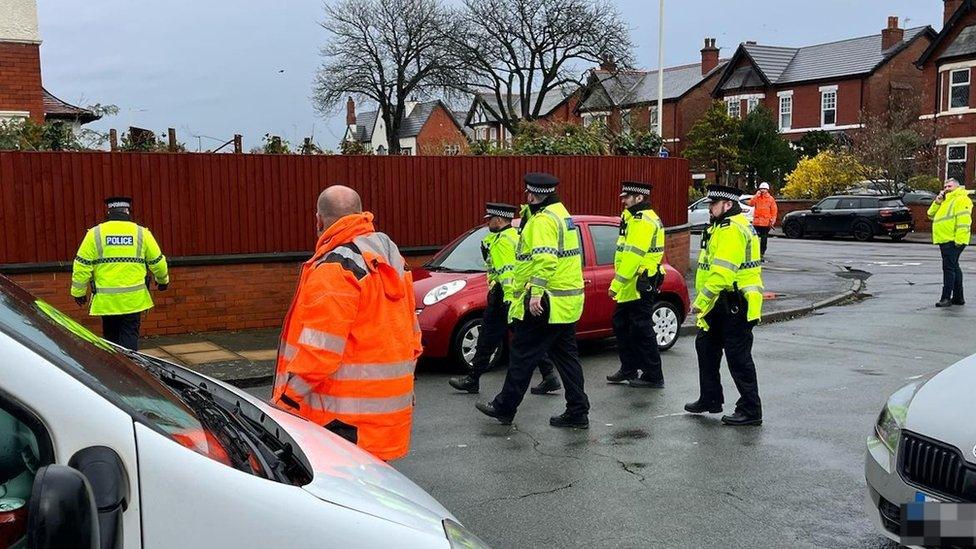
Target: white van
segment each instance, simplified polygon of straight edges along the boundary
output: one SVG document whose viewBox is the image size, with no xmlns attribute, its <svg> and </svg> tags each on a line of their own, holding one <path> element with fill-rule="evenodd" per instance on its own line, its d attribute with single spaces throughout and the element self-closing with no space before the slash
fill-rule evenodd
<svg viewBox="0 0 976 549">
<path fill-rule="evenodd" d="M 486 547 L 433 498 L 394 469 L 323 428 L 268 405 L 242 391 L 170 363 L 113 346 L 0 275 L 0 547 L 168 548 L 335 547 Z"/>
</svg>

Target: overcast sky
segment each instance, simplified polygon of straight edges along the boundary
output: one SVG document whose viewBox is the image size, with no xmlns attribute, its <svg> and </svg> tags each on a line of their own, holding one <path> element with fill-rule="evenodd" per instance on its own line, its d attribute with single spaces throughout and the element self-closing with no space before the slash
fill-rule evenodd
<svg viewBox="0 0 976 549">
<path fill-rule="evenodd" d="M 98 0 L 94 2 L 38 0 L 43 78 L 47 90 L 69 102 L 84 105 L 96 103 L 119 105 L 121 114 L 92 124 L 97 128 L 139 126 L 161 131 L 174 126 L 190 150 L 213 148 L 239 132 L 244 135 L 246 149 L 259 144 L 264 133 L 280 134 L 294 144 L 310 134 L 324 147 L 334 149 L 345 127 L 342 111 L 324 119 L 314 112 L 310 99 L 313 76 L 321 60 L 318 53 L 326 38 L 318 24 L 323 14 L 321 0 L 165 0 Z M 704 37 L 716 37 L 723 57 L 730 55 L 741 41 L 755 40 L 762 44 L 799 46 L 879 33 L 889 15 L 898 15 L 909 27 L 929 25 L 941 29 L 943 1 L 935 0 L 666 0 L 665 31 L 665 63 L 671 65 L 698 61 Z M 631 26 L 639 67 L 657 67 L 658 3 L 651 0 L 615 0 L 615 4 Z"/>
</svg>

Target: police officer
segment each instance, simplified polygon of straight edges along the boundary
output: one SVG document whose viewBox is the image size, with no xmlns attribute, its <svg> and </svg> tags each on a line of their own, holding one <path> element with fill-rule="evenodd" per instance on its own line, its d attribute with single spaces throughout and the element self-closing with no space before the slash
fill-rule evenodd
<svg viewBox="0 0 976 549">
<path fill-rule="evenodd" d="M 763 297 L 760 261 L 760 244 L 758 236 L 742 212 L 738 200 L 741 193 L 738 189 L 720 185 L 710 185 L 706 195 L 712 201 L 709 207 L 712 221 L 703 234 L 702 245 L 696 277 L 696 296 L 691 311 L 697 314 L 699 331 L 696 342 L 699 365 L 700 395 L 698 400 L 685 405 L 685 410 L 692 413 L 721 413 L 724 400 L 719 370 L 724 351 L 731 375 L 740 395 L 733 414 L 721 417 L 723 424 L 739 426 L 762 424 L 762 412 L 755 367 L 752 356 L 753 328 L 760 320 Z"/>
<path fill-rule="evenodd" d="M 621 200 L 625 208 L 622 213 L 614 263 L 615 274 L 609 289 L 610 295 L 617 303 L 613 318 L 613 325 L 621 365 L 619 371 L 606 377 L 610 383 L 628 383 L 631 387 L 664 388 L 662 367 L 652 315 L 655 296 L 664 278 L 664 270 L 661 264 L 665 248 L 665 232 L 662 222 L 650 204 L 651 184 L 627 181 L 622 184 Z"/>
<path fill-rule="evenodd" d="M 512 224 L 517 208 L 513 205 L 488 202 L 485 207 L 489 233 L 483 238 L 481 248 L 486 264 L 488 287 L 487 305 L 483 313 L 482 322 L 470 373 L 465 376 L 451 378 L 448 383 L 457 390 L 472 393 L 479 393 L 479 378 L 490 369 L 492 356 L 497 352 L 508 333 L 508 313 L 514 290 L 513 284 L 516 259 L 515 251 L 519 236 Z M 548 358 L 544 358 L 538 365 L 544 379 L 530 391 L 534 394 L 543 394 L 559 390 L 561 385 Z"/>
<path fill-rule="evenodd" d="M 524 177 L 529 204 L 522 209 L 523 224 L 516 250 L 517 263 L 514 272 L 514 293 L 509 315 L 514 324 L 509 367 L 502 390 L 490 403 L 477 403 L 477 410 L 506 424 L 511 423 L 529 385 L 534 367 L 548 353 L 564 383 L 567 405 L 565 412 L 549 419 L 553 427 L 588 428 L 589 401 L 584 391 L 584 381 L 575 336 L 575 324 L 582 315 L 584 295 L 580 236 L 568 212 L 555 193 L 560 180 L 547 173 L 528 173 Z"/>
<path fill-rule="evenodd" d="M 102 317 L 104 339 L 137 351 L 141 319 L 140 313 L 153 307 L 146 279 L 148 266 L 160 291 L 168 289 L 169 279 L 167 263 L 151 231 L 133 222 L 131 217 L 132 199 L 125 197 L 113 197 L 105 200 L 108 209 L 106 221 L 88 230 L 78 250 L 73 263 L 71 294 L 80 307 L 87 303 L 89 286 L 94 281 L 90 315 Z"/>
</svg>

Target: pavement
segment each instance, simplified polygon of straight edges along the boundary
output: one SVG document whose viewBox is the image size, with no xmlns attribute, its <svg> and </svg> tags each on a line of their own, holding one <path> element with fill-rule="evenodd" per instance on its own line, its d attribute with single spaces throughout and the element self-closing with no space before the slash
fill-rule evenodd
<svg viewBox="0 0 976 549">
<path fill-rule="evenodd" d="M 760 325 L 755 332 L 754 352 L 764 406 L 764 426 L 751 428 L 722 427 L 716 415 L 699 416 L 683 413 L 682 404 L 697 397 L 698 385 L 694 340 L 685 337 L 663 356 L 667 387 L 663 390 L 642 390 L 607 384 L 602 380 L 619 365 L 611 344 L 585 346 L 583 358 L 591 409 L 589 430 L 561 430 L 548 427 L 548 416 L 562 411 L 563 397 L 527 395 L 511 428 L 476 413 L 473 404 L 479 399 L 490 399 L 502 384 L 503 371 L 486 375 L 481 396 L 454 393 L 446 384 L 452 372 L 426 369 L 417 376 L 417 403 L 410 456 L 392 464 L 451 510 L 468 527 L 496 548 L 535 547 L 807 547 L 894 548 L 873 529 L 864 510 L 863 463 L 866 439 L 887 396 L 914 377 L 939 370 L 976 351 L 968 330 L 976 318 L 976 306 L 935 309 L 941 283 L 938 252 L 923 246 L 790 240 L 789 253 L 812 262 L 819 258 L 867 281 L 859 299 L 787 322 Z M 962 267 L 967 274 L 976 271 L 976 254 L 963 254 Z M 722 374 L 728 403 L 737 395 L 726 372 Z M 776 240 L 769 250 L 779 258 L 788 254 Z M 266 397 L 270 388 L 257 386 L 250 391 Z"/>
<path fill-rule="evenodd" d="M 257 330 L 149 337 L 140 340 L 140 349 L 149 354 L 184 365 L 205 374 L 246 388 L 267 383 L 272 377 L 280 331 L 276 329 Z M 768 322 L 796 317 L 850 297 L 859 287 L 857 281 L 839 276 L 844 269 L 828 259 L 795 251 L 793 246 L 781 245 L 792 241 L 782 239 L 771 241 L 763 271 L 766 294 L 764 316 Z M 682 329 L 682 336 L 692 335 L 695 330 L 693 318 L 688 317 Z M 697 264 L 698 248 L 697 237 L 693 237 L 691 265 Z M 693 271 L 687 275 L 686 280 L 693 299 L 694 275 Z"/>
</svg>

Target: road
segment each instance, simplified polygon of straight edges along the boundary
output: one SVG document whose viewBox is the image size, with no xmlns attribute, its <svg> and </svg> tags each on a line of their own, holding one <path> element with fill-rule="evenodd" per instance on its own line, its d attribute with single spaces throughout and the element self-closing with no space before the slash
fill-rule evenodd
<svg viewBox="0 0 976 549">
<path fill-rule="evenodd" d="M 501 371 L 486 376 L 480 397 L 454 393 L 446 384 L 449 372 L 426 369 L 417 376 L 417 402 L 411 455 L 393 465 L 433 495 L 471 529 L 495 547 L 893 547 L 873 530 L 863 510 L 863 446 L 886 396 L 917 375 L 943 368 L 976 351 L 970 334 L 976 306 L 936 309 L 941 280 L 938 250 L 933 245 L 774 240 L 770 249 L 777 261 L 827 259 L 845 273 L 847 268 L 870 272 L 866 300 L 828 309 L 804 318 L 757 328 L 755 350 L 766 424 L 758 428 L 732 428 L 719 425 L 718 416 L 694 416 L 682 412 L 682 404 L 697 397 L 697 371 L 693 339 L 683 338 L 664 358 L 667 388 L 657 391 L 607 385 L 602 379 L 618 367 L 614 349 L 607 344 L 586 346 L 584 364 L 592 407 L 588 431 L 564 431 L 548 427 L 548 416 L 562 411 L 562 396 L 527 396 L 512 428 L 499 425 L 473 410 L 476 398 L 490 399 L 503 380 Z M 976 254 L 963 254 L 963 272 L 976 272 Z M 723 369 L 727 401 L 734 402 L 737 392 Z"/>
</svg>

